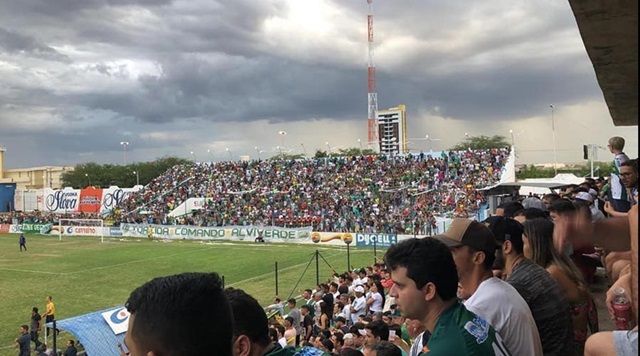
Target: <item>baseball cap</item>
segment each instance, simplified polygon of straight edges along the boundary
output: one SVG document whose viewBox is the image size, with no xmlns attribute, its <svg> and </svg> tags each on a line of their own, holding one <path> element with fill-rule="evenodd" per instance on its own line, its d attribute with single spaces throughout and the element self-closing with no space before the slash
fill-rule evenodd
<svg viewBox="0 0 640 356">
<path fill-rule="evenodd" d="M 442 234 L 433 237 L 442 242 L 449 247 L 468 246 L 480 251 L 482 251 L 493 254 L 497 247 L 496 240 L 491 231 L 488 227 L 476 221 L 462 218 L 455 218 L 452 221 L 448 229 Z"/>
<path fill-rule="evenodd" d="M 498 243 L 503 243 L 504 241 L 511 240 L 509 241 L 517 240 L 522 241 L 522 236 L 524 231 L 522 225 L 516 220 L 499 216 L 492 216 L 483 221 L 483 222 L 493 234 L 493 235 Z"/>
<path fill-rule="evenodd" d="M 364 288 L 361 286 L 359 285 L 354 288 L 354 292 L 364 293 Z"/>
<path fill-rule="evenodd" d="M 590 203 L 592 203 L 594 198 L 593 195 L 590 194 L 586 192 L 578 192 L 575 197 L 575 199 L 577 199 L 589 202 Z"/>
</svg>

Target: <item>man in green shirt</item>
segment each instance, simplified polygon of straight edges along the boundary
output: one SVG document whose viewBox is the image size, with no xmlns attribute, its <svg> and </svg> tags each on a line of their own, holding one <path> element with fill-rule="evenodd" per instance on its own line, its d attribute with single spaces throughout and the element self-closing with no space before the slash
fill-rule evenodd
<svg viewBox="0 0 640 356">
<path fill-rule="evenodd" d="M 420 320 L 431 336 L 419 355 L 437 356 L 442 355 L 474 355 L 503 356 L 510 355 L 499 336 L 488 322 L 469 311 L 457 299 L 458 278 L 455 264 L 448 248 L 443 243 L 427 236 L 421 239 L 409 239 L 389 248 L 385 255 L 385 262 L 390 270 L 394 284 L 390 290 L 389 295 L 395 298 L 397 306 L 405 317 Z"/>
</svg>

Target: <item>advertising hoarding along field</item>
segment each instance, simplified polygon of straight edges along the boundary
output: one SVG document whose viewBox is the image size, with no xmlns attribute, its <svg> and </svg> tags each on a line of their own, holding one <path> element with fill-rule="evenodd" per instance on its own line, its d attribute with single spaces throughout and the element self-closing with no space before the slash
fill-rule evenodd
<svg viewBox="0 0 640 356">
<path fill-rule="evenodd" d="M 356 240 L 356 247 L 362 247 L 373 248 L 375 244 L 375 246 L 381 248 L 387 248 L 398 243 L 398 236 L 395 234 L 364 234 L 358 233 L 355 234 Z"/>
<path fill-rule="evenodd" d="M 297 229 L 274 227 L 239 226 L 219 227 L 174 226 L 158 225 L 131 224 L 121 224 L 122 236 L 135 237 L 174 239 L 183 239 L 206 240 L 216 239 L 235 240 L 252 240 L 259 237 L 269 240 L 277 239 L 279 240 L 310 239 L 311 228 L 301 228 Z"/>
</svg>

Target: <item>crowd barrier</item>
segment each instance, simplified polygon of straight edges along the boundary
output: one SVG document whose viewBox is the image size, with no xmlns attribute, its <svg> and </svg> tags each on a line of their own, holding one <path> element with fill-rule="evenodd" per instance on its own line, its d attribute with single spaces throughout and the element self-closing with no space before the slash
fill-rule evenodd
<svg viewBox="0 0 640 356">
<path fill-rule="evenodd" d="M 413 235 L 340 232 L 315 232 L 310 228 L 294 228 L 249 226 L 202 227 L 183 225 L 175 226 L 144 224 L 123 224 L 119 227 L 81 226 L 60 226 L 52 224 L 0 224 L 0 233 L 36 233 L 55 236 L 63 235 L 68 236 L 95 236 L 118 237 L 148 238 L 174 240 L 197 240 L 244 241 L 253 241 L 257 238 L 261 238 L 265 241 L 304 244 L 311 244 L 341 246 L 349 245 L 360 248 L 386 248 L 403 240 L 419 236 Z M 450 222 L 450 219 L 440 218 L 438 226 L 433 233 L 439 233 L 444 231 Z"/>
</svg>

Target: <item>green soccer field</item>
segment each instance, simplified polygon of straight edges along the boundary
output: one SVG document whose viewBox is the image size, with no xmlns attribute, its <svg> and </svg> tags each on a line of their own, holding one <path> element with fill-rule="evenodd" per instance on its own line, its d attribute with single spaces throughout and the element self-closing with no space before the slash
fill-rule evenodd
<svg viewBox="0 0 640 356">
<path fill-rule="evenodd" d="M 316 280 L 316 264 L 313 255 L 317 248 L 327 262 L 340 273 L 347 269 L 347 253 L 345 248 L 316 245 L 270 244 L 181 241 L 166 242 L 131 239 L 105 239 L 105 243 L 100 243 L 99 238 L 79 237 L 65 237 L 61 242 L 55 237 L 27 235 L 28 252 L 19 252 L 18 235 L 0 233 L 0 355 L 15 355 L 14 341 L 18 334 L 20 324 L 29 324 L 31 308 L 36 305 L 42 313 L 45 308 L 45 296 L 52 295 L 57 309 L 56 318 L 62 319 L 123 304 L 132 290 L 153 277 L 191 271 L 209 272 L 214 271 L 224 276 L 226 285 L 243 289 L 258 299 L 262 305 L 270 305 L 275 295 L 275 282 L 274 263 L 278 262 L 279 295 L 283 298 L 288 297 L 297 281 L 303 276 L 302 280 L 292 295 L 297 297 L 304 288 L 314 288 Z M 352 266 L 359 267 L 372 264 L 375 258 L 372 250 L 351 248 L 350 259 Z M 328 279 L 333 272 L 329 266 L 319 258 L 320 281 Z M 62 342 L 70 336 L 61 334 Z M 302 275 L 308 264 L 308 270 Z"/>
</svg>

